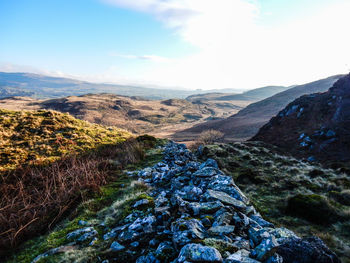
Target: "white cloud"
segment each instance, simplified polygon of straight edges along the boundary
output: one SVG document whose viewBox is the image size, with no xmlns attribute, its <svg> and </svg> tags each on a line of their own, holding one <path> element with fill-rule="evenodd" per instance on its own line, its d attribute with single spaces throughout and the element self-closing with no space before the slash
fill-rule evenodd
<svg viewBox="0 0 350 263">
<path fill-rule="evenodd" d="M 171 60 L 172 59 L 160 56 L 154 55 L 135 55 L 121 54 L 114 52 L 110 52 L 109 55 L 113 57 L 116 57 L 128 59 L 145 60 L 156 62 L 166 62 Z"/>
<path fill-rule="evenodd" d="M 0 63 L 0 72 L 27 72 L 37 74 L 45 75 L 55 77 L 75 78 L 73 76 L 65 73 L 59 70 L 49 70 L 35 67 L 26 65 L 20 65 L 11 63 L 1 62 Z"/>
<path fill-rule="evenodd" d="M 314 80 L 334 74 L 344 73 L 348 70 L 350 58 L 350 37 L 348 33 L 350 3 L 346 1 L 336 3 L 332 2 L 324 9 L 318 10 L 304 18 L 299 18 L 286 24 L 264 25 L 259 19 L 259 9 L 256 1 L 234 0 L 126 0 L 101 0 L 110 4 L 150 14 L 180 35 L 182 38 L 198 48 L 199 52 L 187 57 L 169 61 L 160 59 L 161 65 L 147 68 L 139 78 L 149 82 L 156 82 L 160 84 L 176 85 L 191 88 L 252 88 L 264 85 L 275 84 L 290 85 Z"/>
</svg>

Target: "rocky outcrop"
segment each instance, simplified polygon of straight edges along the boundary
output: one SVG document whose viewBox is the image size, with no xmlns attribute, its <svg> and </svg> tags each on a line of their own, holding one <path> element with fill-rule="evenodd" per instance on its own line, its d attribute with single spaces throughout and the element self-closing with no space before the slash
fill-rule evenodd
<svg viewBox="0 0 350 263">
<path fill-rule="evenodd" d="M 306 239 L 300 238 L 290 230 L 283 228 L 277 228 L 272 224 L 262 218 L 246 197 L 235 184 L 233 179 L 219 170 L 216 161 L 209 159 L 203 163 L 198 162 L 195 156 L 182 144 L 169 143 L 164 149 L 164 158 L 162 162 L 137 172 L 130 172 L 129 175 L 150 186 L 149 197 L 131 203 L 131 212 L 127 215 L 112 228 L 106 227 L 102 224 L 83 227 L 68 234 L 67 238 L 71 242 L 68 246 L 85 247 L 104 247 L 101 243 L 110 247 L 106 250 L 100 251 L 100 262 L 136 262 L 140 263 L 159 262 L 185 263 L 194 262 L 216 262 L 237 263 L 242 262 L 251 263 L 264 262 L 268 263 L 295 262 L 340 262 L 336 255 L 330 251 L 322 241 L 316 238 Z M 103 240 L 97 240 L 101 236 Z"/>
<path fill-rule="evenodd" d="M 310 161 L 320 161 L 325 163 L 336 162 L 350 162 L 350 74 L 337 81 L 329 91 L 324 93 L 319 93 L 303 96 L 289 104 L 286 108 L 281 111 L 264 126 L 260 130 L 251 140 L 261 141 L 269 143 L 288 150 L 291 153 L 297 156 L 302 157 Z"/>
</svg>

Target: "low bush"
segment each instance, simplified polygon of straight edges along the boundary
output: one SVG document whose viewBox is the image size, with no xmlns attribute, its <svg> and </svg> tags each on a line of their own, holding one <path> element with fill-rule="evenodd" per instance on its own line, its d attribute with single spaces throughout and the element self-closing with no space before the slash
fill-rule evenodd
<svg viewBox="0 0 350 263">
<path fill-rule="evenodd" d="M 199 135 L 198 142 L 205 144 L 211 144 L 215 142 L 217 142 L 223 139 L 224 135 L 222 132 L 215 130 L 208 130 L 204 131 Z"/>
</svg>

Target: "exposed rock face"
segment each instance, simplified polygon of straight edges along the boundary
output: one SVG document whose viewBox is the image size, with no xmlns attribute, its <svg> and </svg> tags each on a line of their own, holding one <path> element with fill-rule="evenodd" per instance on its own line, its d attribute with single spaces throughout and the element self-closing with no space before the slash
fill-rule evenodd
<svg viewBox="0 0 350 263">
<path fill-rule="evenodd" d="M 164 160 L 156 165 L 132 174 L 140 181 L 148 184 L 152 187 L 149 194 L 154 200 L 154 206 L 142 211 L 138 210 L 142 204 L 150 204 L 143 199 L 132 204 L 132 212 L 116 224 L 113 229 L 99 230 L 99 236 L 103 236 L 103 242 L 109 242 L 109 250 L 101 252 L 101 262 L 136 262 L 140 263 L 153 262 L 170 262 L 174 263 L 187 262 L 221 262 L 234 263 L 245 262 L 249 263 L 266 262 L 274 263 L 289 262 L 312 262 L 313 258 L 321 260 L 316 262 L 340 262 L 336 256 L 318 239 L 302 240 L 292 232 L 284 228 L 276 228 L 260 216 L 235 184 L 232 179 L 219 170 L 215 160 L 200 164 L 188 149 L 184 145 L 171 143 L 164 148 Z M 75 239 L 77 246 L 95 246 L 88 242 L 96 236 L 95 229 L 92 225 L 68 234 L 69 239 Z M 90 234 L 82 244 L 77 241 L 86 233 Z"/>
<path fill-rule="evenodd" d="M 263 141 L 281 147 L 296 155 L 312 161 L 333 162 L 350 162 L 350 74 L 338 80 L 328 92 L 323 93 L 319 93 L 303 96 L 291 103 L 267 124 L 261 128 L 257 135 L 250 140 Z"/>
</svg>

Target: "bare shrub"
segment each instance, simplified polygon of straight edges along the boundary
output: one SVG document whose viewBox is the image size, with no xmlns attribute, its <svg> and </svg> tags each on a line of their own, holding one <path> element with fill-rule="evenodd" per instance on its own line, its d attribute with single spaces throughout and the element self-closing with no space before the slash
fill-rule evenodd
<svg viewBox="0 0 350 263">
<path fill-rule="evenodd" d="M 216 130 L 210 129 L 212 130 L 208 130 L 204 131 L 199 135 L 198 142 L 205 144 L 212 144 L 212 143 L 220 141 L 224 136 L 225 135 L 221 132 Z"/>
</svg>

